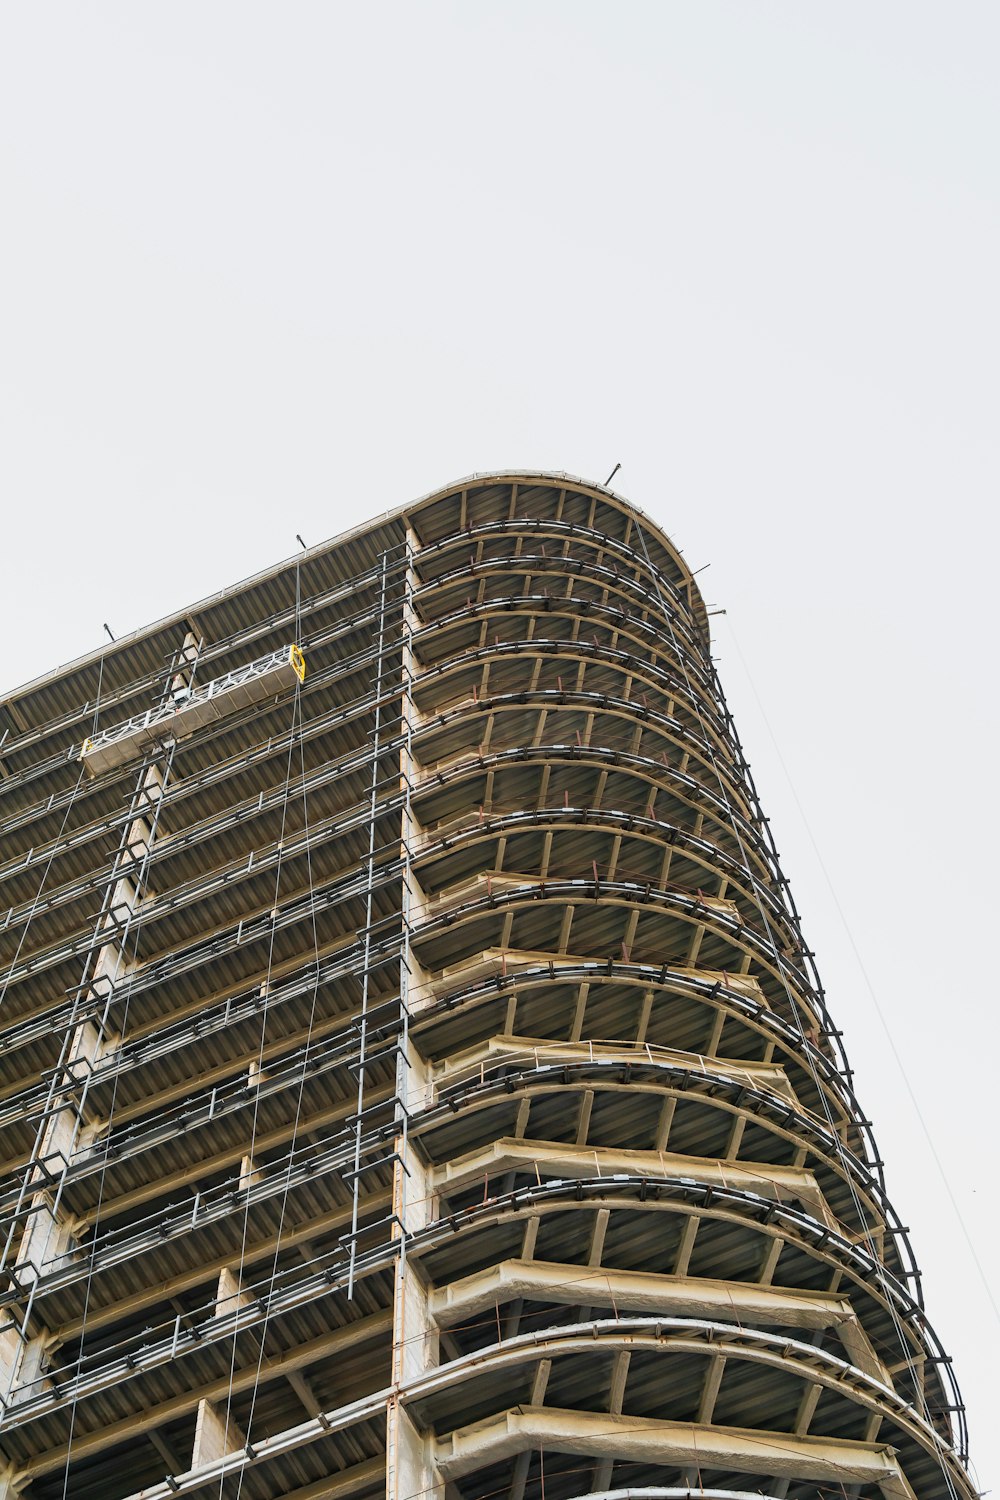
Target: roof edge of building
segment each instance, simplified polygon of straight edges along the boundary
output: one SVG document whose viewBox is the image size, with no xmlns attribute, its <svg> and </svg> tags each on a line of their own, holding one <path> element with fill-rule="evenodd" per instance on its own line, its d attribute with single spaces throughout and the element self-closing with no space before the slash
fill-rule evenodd
<svg viewBox="0 0 1000 1500">
<path fill-rule="evenodd" d="M 708 637 L 707 612 L 692 573 L 678 548 L 658 524 L 636 503 L 603 484 L 567 472 L 514 466 L 470 473 L 391 509 L 378 514 L 300 552 L 292 554 L 220 590 L 184 605 L 115 639 L 112 647 L 98 646 L 0 694 L 0 705 L 13 702 L 39 691 L 66 674 L 84 669 L 104 657 L 122 652 L 140 640 L 273 578 L 299 561 L 323 555 L 379 527 L 401 520 L 469 485 L 491 482 L 522 480 L 564 482 L 589 493 L 601 495 L 639 519 L 645 532 L 651 533 L 675 561 L 686 581 L 691 581 L 694 605 L 700 625 Z"/>
</svg>

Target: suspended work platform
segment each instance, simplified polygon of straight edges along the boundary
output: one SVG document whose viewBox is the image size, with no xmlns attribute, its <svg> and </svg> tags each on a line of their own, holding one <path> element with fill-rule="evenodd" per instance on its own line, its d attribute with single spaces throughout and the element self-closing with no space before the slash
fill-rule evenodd
<svg viewBox="0 0 1000 1500">
<path fill-rule="evenodd" d="M 79 756 L 92 776 L 137 759 L 152 745 L 162 740 L 165 733 L 175 739 L 187 738 L 208 723 L 241 709 L 266 701 L 305 676 L 305 660 L 299 645 L 292 643 L 193 690 L 184 688 L 161 704 L 85 740 Z"/>
</svg>

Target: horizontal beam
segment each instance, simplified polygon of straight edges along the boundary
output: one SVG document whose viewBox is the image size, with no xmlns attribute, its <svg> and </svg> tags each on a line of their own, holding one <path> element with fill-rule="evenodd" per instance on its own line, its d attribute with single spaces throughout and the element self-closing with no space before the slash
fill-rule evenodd
<svg viewBox="0 0 1000 1500">
<path fill-rule="evenodd" d="M 292 1491 L 285 1492 L 284 1500 L 341 1500 L 374 1483 L 385 1476 L 385 1458 L 380 1456 L 357 1464 L 345 1470 L 322 1478 Z"/>
<path fill-rule="evenodd" d="M 536 1447 L 572 1455 L 676 1467 L 686 1465 L 763 1475 L 788 1480 L 836 1484 L 877 1484 L 886 1500 L 917 1500 L 891 1449 L 877 1444 L 795 1436 L 785 1433 L 661 1421 L 645 1418 L 525 1406 L 455 1431 L 434 1442 L 434 1456 L 441 1478 L 448 1482 Z"/>
<path fill-rule="evenodd" d="M 464 1188 L 483 1178 L 520 1170 L 537 1171 L 542 1177 L 612 1177 L 617 1174 L 691 1178 L 698 1183 L 749 1192 L 780 1202 L 796 1200 L 829 1229 L 842 1232 L 825 1201 L 813 1173 L 803 1169 L 766 1163 L 738 1162 L 695 1157 L 662 1151 L 586 1147 L 505 1137 L 435 1167 L 432 1176 L 434 1190 L 445 1193 Z"/>
<path fill-rule="evenodd" d="M 440 1326 L 452 1326 L 485 1310 L 521 1298 L 565 1304 L 620 1308 L 628 1311 L 737 1322 L 742 1325 L 816 1329 L 835 1327 L 852 1362 L 865 1373 L 891 1386 L 891 1380 L 865 1334 L 846 1295 L 730 1281 L 548 1262 L 509 1259 L 433 1291 L 429 1310 Z"/>
<path fill-rule="evenodd" d="M 748 1088 L 780 1094 L 784 1101 L 797 1109 L 802 1109 L 781 1064 L 716 1057 L 659 1046 L 636 1045 L 628 1042 L 568 1042 L 509 1034 L 497 1034 L 445 1058 L 434 1067 L 434 1080 L 438 1087 L 479 1074 L 481 1069 L 501 1062 L 530 1060 L 537 1067 L 591 1062 L 657 1062 L 730 1079 Z"/>
</svg>

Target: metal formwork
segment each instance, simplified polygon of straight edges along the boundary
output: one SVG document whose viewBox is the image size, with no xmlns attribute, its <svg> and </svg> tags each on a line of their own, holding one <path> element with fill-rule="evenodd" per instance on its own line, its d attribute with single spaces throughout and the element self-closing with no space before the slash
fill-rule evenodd
<svg viewBox="0 0 1000 1500">
<path fill-rule="evenodd" d="M 474 1500 L 696 1495 L 971 1500 L 962 1400 L 921 1304 L 919 1273 L 897 1214 L 712 662 L 705 611 L 688 568 L 657 527 L 608 489 L 556 474 L 478 475 L 273 569 L 23 689 L 0 704 L 0 1047 L 0 1497 L 166 1500 L 171 1496 Z"/>
</svg>

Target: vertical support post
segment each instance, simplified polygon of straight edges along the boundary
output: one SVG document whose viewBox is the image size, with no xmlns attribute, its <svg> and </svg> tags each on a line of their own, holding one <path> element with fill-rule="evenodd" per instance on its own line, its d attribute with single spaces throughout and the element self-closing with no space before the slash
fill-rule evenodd
<svg viewBox="0 0 1000 1500">
<path fill-rule="evenodd" d="M 355 1125 L 351 1233 L 347 1296 L 353 1299 L 356 1264 L 359 1213 L 361 1143 L 363 1124 L 370 975 L 370 954 L 373 899 L 373 873 L 381 730 L 381 711 L 388 553 L 383 551 L 382 558 L 372 768 L 370 791 L 366 897 L 358 1074 L 357 1109 Z"/>
<path fill-rule="evenodd" d="M 405 1272 L 406 1240 L 406 1210 L 408 1163 L 408 1133 L 411 1066 L 409 1032 L 411 960 L 411 927 L 413 907 L 412 851 L 414 840 L 414 821 L 412 811 L 413 753 L 413 657 L 415 570 L 415 536 L 409 523 L 407 527 L 401 666 L 403 741 L 400 757 L 401 790 L 403 802 L 401 817 L 401 952 L 399 976 L 401 1025 L 396 1077 L 398 1136 L 394 1180 L 394 1210 L 400 1242 L 400 1265 Z"/>
</svg>

